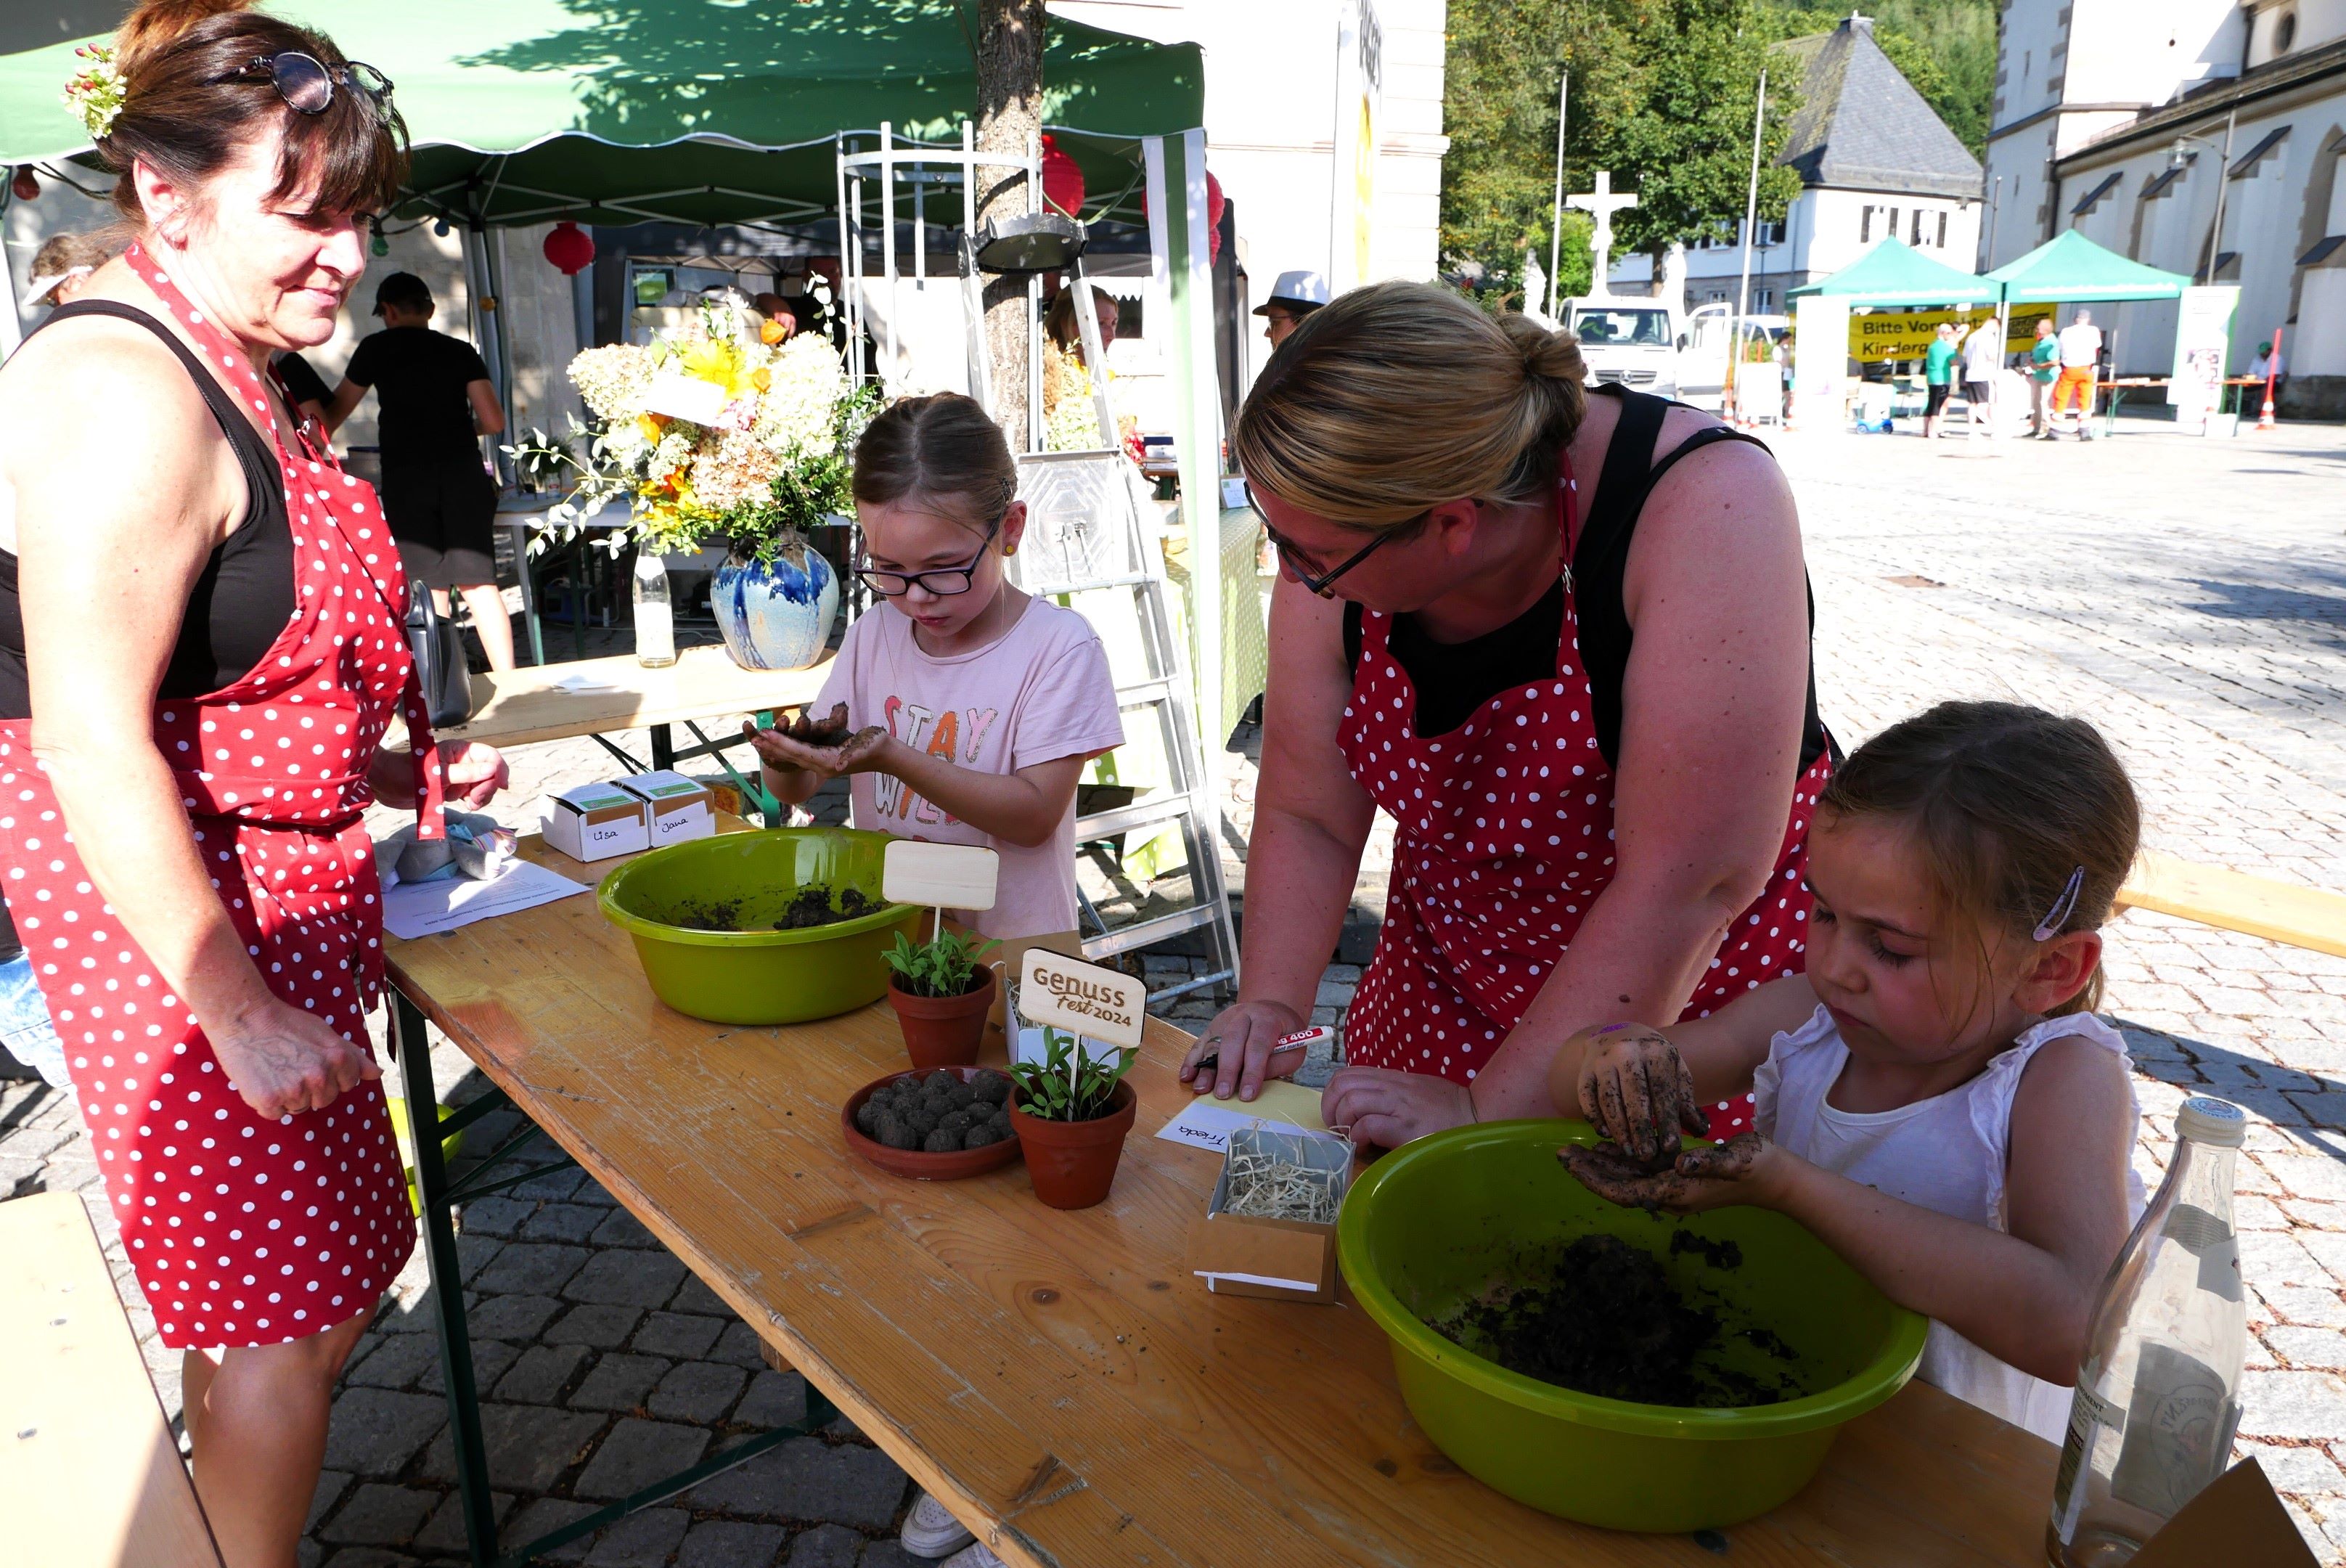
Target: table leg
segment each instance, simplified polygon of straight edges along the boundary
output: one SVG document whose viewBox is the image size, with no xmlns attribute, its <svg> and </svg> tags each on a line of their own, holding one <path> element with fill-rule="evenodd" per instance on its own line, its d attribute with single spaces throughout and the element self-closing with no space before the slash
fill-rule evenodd
<svg viewBox="0 0 2346 1568">
<path fill-rule="evenodd" d="M 517 582 L 523 596 L 525 621 L 533 664 L 540 667 L 546 663 L 541 626 L 529 554 L 530 532 L 526 522 L 516 522 L 512 525 L 515 535 L 515 560 Z"/>
<path fill-rule="evenodd" d="M 495 1562 L 497 1533 L 485 1460 L 464 1304 L 461 1266 L 456 1248 L 424 1016 L 407 997 L 393 988 L 390 993 L 393 1043 L 410 1113 L 423 1229 L 442 1354 L 454 1459 L 473 1565 L 484 1568 Z"/>
<path fill-rule="evenodd" d="M 665 723 L 650 727 L 649 734 L 652 756 L 652 770 L 660 771 L 673 769 L 676 759 L 670 727 Z"/>
</svg>

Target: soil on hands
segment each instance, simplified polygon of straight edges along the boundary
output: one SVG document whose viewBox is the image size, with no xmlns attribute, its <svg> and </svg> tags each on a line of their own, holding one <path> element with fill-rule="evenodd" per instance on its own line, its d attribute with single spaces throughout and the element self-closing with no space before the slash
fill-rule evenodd
<svg viewBox="0 0 2346 1568">
<path fill-rule="evenodd" d="M 842 702 L 835 705 L 829 716 L 819 720 L 814 718 L 811 708 L 801 708 L 791 720 L 777 727 L 776 732 L 809 746 L 825 748 L 840 746 L 850 734 L 849 710 L 846 704 Z"/>
<path fill-rule="evenodd" d="M 883 1086 L 856 1110 L 857 1129 L 889 1148 L 949 1154 L 1008 1141 L 1014 1135 L 1009 1115 L 1010 1080 L 1004 1074 L 988 1071 L 969 1081 L 949 1069 L 938 1069 L 923 1077 L 913 1075 Z"/>
<path fill-rule="evenodd" d="M 668 923 L 688 929 L 725 932 L 811 929 L 859 918 L 883 908 L 881 902 L 854 886 L 839 891 L 835 902 L 831 891 L 819 885 L 801 888 L 784 908 L 780 918 L 767 922 L 744 914 L 742 899 L 689 901 L 678 907 Z"/>
<path fill-rule="evenodd" d="M 1512 1371 L 1578 1392 L 1653 1405 L 1730 1409 L 1770 1404 L 1805 1394 L 1788 1369 L 1771 1377 L 1758 1377 L 1722 1363 L 1718 1355 L 1729 1339 L 1739 1339 L 1780 1361 L 1791 1362 L 1794 1355 L 1772 1331 L 1756 1328 L 1728 1333 L 1716 1308 L 1688 1302 L 1653 1254 L 1610 1235 L 1590 1235 L 1573 1240 L 1535 1280 L 1503 1283 L 1446 1318 L 1427 1320 L 1438 1333 Z M 1670 1254 L 1698 1253 L 1708 1268 L 1729 1272 L 1741 1266 L 1740 1250 L 1731 1242 L 1710 1242 L 1681 1229 L 1672 1237 Z"/>
</svg>

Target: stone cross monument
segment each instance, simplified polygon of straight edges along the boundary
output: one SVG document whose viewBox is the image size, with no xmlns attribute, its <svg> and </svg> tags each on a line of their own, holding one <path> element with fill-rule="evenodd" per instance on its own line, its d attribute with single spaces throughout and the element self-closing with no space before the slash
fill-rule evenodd
<svg viewBox="0 0 2346 1568">
<path fill-rule="evenodd" d="M 1590 211 L 1595 217 L 1595 229 L 1590 241 L 1594 256 L 1591 294 L 1599 297 L 1609 296 L 1609 255 L 1614 240 L 1612 219 L 1614 212 L 1637 206 L 1639 199 L 1632 193 L 1616 193 L 1612 190 L 1609 171 L 1600 169 L 1595 177 L 1593 192 L 1568 195 L 1566 205 L 1575 209 Z"/>
</svg>

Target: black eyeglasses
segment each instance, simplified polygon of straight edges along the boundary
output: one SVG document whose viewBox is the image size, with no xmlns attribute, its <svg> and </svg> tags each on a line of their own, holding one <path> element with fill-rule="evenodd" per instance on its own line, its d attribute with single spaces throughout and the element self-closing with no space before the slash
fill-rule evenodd
<svg viewBox="0 0 2346 1568">
<path fill-rule="evenodd" d="M 974 573 L 997 534 L 1002 519 L 998 518 L 990 525 L 978 551 L 963 566 L 904 572 L 858 566 L 853 574 L 874 594 L 885 597 L 902 596 L 916 583 L 933 596 L 954 596 L 971 591 Z"/>
<path fill-rule="evenodd" d="M 288 51 L 255 57 L 224 80 L 269 81 L 289 107 L 306 116 L 322 115 L 332 105 L 337 86 L 347 87 L 367 100 L 379 115 L 385 112 L 393 88 L 392 81 L 373 66 L 356 61 L 331 67 L 307 53 Z"/>
<path fill-rule="evenodd" d="M 1322 598 L 1332 597 L 1331 585 L 1382 547 L 1396 539 L 1413 535 L 1431 516 L 1431 509 L 1413 519 L 1382 532 L 1330 572 L 1320 573 L 1318 560 L 1269 524 L 1268 515 L 1248 486 L 1249 499 L 1287 571 L 1310 592 Z"/>
</svg>

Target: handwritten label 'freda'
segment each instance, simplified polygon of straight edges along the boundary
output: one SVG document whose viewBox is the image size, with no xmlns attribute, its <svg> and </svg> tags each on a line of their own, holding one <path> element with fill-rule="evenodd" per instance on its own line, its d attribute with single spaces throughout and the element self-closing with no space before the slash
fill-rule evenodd
<svg viewBox="0 0 2346 1568">
<path fill-rule="evenodd" d="M 1017 1010 L 1032 1023 L 1063 1028 L 1116 1046 L 1133 1047 L 1140 1044 L 1147 995 L 1143 983 L 1123 972 L 1037 948 L 1026 953 Z"/>
</svg>

